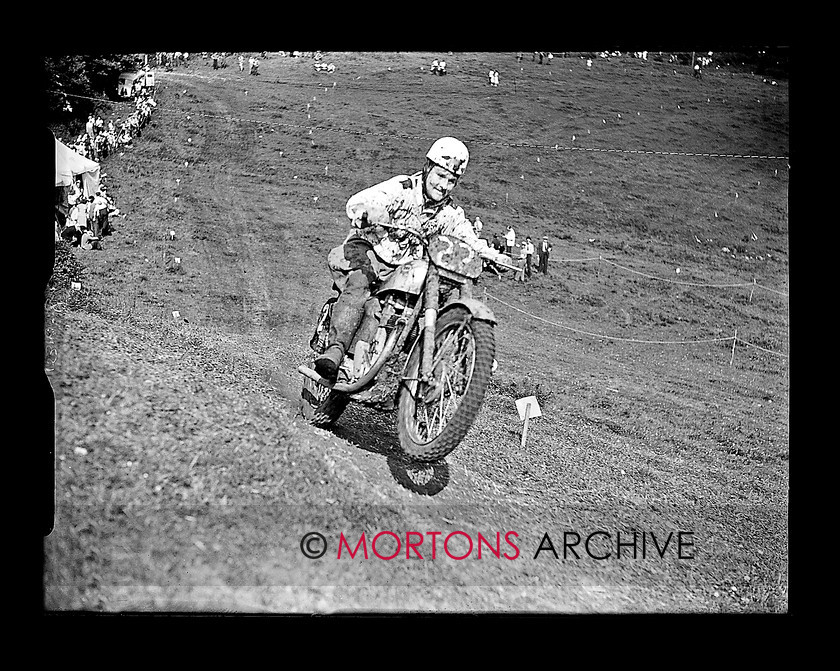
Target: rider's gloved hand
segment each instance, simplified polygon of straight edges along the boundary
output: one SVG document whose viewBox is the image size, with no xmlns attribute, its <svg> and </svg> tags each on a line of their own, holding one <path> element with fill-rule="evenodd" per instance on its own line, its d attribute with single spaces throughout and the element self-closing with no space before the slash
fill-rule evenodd
<svg viewBox="0 0 840 671">
<path fill-rule="evenodd" d="M 385 208 L 374 203 L 367 205 L 363 211 L 359 213 L 355 213 L 357 217 L 355 221 L 356 225 L 360 228 L 367 228 L 367 227 L 390 223 L 390 217 L 388 212 Z"/>
</svg>

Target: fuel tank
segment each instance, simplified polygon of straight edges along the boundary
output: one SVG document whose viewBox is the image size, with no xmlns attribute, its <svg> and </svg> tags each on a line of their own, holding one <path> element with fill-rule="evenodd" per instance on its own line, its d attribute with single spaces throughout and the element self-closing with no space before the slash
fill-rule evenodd
<svg viewBox="0 0 840 671">
<path fill-rule="evenodd" d="M 424 283 L 428 270 L 429 262 L 424 259 L 416 259 L 396 267 L 392 273 L 382 284 L 375 293 L 377 295 L 387 291 L 391 291 L 395 290 L 417 295 L 422 293 Z"/>
</svg>

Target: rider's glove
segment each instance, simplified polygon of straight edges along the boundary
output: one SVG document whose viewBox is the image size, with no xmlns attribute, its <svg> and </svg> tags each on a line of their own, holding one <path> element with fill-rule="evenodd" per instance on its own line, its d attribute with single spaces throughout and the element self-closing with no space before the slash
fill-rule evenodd
<svg viewBox="0 0 840 671">
<path fill-rule="evenodd" d="M 390 216 L 388 210 L 384 207 L 375 202 L 364 204 L 364 209 L 358 214 L 359 207 L 353 215 L 357 217 L 354 223 L 359 228 L 366 228 L 382 224 L 386 224 L 390 222 Z"/>
</svg>

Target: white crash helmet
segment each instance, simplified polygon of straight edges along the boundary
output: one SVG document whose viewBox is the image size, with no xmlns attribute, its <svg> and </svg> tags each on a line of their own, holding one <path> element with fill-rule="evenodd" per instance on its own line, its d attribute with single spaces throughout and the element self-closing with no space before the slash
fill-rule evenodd
<svg viewBox="0 0 840 671">
<path fill-rule="evenodd" d="M 448 170 L 458 177 L 463 176 L 469 160 L 469 152 L 466 146 L 460 141 L 453 137 L 444 137 L 435 141 L 427 153 L 426 158 L 438 165 Z"/>
</svg>

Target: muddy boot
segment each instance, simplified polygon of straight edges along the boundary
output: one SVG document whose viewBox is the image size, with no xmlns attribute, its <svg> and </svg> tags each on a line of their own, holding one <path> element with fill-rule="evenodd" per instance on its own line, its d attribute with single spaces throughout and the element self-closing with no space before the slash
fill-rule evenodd
<svg viewBox="0 0 840 671">
<path fill-rule="evenodd" d="M 316 358 L 314 363 L 316 372 L 323 377 L 334 382 L 337 378 L 339 367 L 344 355 L 352 341 L 363 316 L 364 302 L 368 296 L 366 291 L 361 296 L 357 296 L 355 291 L 349 291 L 345 290 L 334 304 L 332 311 L 327 349 Z"/>
<path fill-rule="evenodd" d="M 336 343 L 328 346 L 324 352 L 316 358 L 314 364 L 315 370 L 320 376 L 334 382 L 337 378 L 339 367 L 344 355 L 344 346 L 340 343 Z"/>
</svg>

